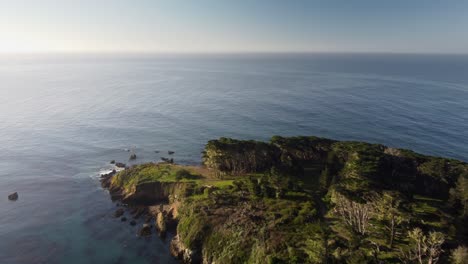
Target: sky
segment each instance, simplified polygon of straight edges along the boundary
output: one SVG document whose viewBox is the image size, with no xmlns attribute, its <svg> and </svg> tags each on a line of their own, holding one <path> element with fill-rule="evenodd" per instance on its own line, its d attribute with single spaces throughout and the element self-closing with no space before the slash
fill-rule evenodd
<svg viewBox="0 0 468 264">
<path fill-rule="evenodd" d="M 28 0 L 0 0 L 0 53 L 94 52 L 257 52 L 368 52 L 423 53 L 468 53 L 468 1 L 464 0 Z"/>
</svg>

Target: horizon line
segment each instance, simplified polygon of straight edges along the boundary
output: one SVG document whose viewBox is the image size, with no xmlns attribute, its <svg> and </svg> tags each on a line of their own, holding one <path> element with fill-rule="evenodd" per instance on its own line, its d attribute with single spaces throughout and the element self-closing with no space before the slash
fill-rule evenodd
<svg viewBox="0 0 468 264">
<path fill-rule="evenodd" d="M 4 52 L 0 51 L 0 56 L 13 56 L 22 55 L 26 56 L 31 55 L 241 55 L 245 54 L 270 55 L 291 55 L 298 54 L 296 55 L 317 54 L 350 54 L 389 55 L 460 55 L 464 56 L 468 55 L 468 52 L 465 53 L 461 52 L 421 52 L 399 51 L 317 51 L 319 50 L 311 51 L 283 51 L 279 50 L 275 51 L 254 51 L 256 50 L 248 51 L 155 51 L 134 51 L 130 50 L 126 51 L 123 50 L 119 51 L 91 51 L 93 50 L 86 51 L 43 51 L 21 52 Z"/>
</svg>

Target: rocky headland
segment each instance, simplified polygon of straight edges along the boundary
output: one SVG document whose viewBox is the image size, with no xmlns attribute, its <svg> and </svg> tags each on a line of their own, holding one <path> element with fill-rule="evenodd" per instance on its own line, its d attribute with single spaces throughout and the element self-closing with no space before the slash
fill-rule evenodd
<svg viewBox="0 0 468 264">
<path fill-rule="evenodd" d="M 225 138 L 209 141 L 205 147 L 202 166 L 181 166 L 171 162 L 139 164 L 101 176 L 102 187 L 108 189 L 112 199 L 125 206 L 117 209 L 114 216 L 127 223 L 124 212 L 132 218 L 145 218 L 145 223 L 139 229 L 138 235 L 147 236 L 156 233 L 163 236 L 171 229 L 177 232 L 170 245 L 171 253 L 184 263 L 440 263 L 448 263 L 456 257 L 468 256 L 466 248 L 468 233 L 466 226 L 468 203 L 468 164 L 457 160 L 423 155 L 407 150 L 360 142 L 346 142 L 316 137 L 276 137 L 267 142 L 237 140 Z"/>
</svg>

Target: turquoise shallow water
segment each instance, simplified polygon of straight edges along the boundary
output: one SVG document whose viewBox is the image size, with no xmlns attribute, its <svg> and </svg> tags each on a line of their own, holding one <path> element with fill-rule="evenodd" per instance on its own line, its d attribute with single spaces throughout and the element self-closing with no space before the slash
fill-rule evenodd
<svg viewBox="0 0 468 264">
<path fill-rule="evenodd" d="M 239 55 L 125 55 L 89 55 L 0 57 L 0 200 L 0 263 L 170 263 L 175 261 L 168 255 L 168 243 L 156 237 L 146 239 L 135 237 L 136 229 L 111 217 L 115 207 L 104 190 L 100 188 L 97 176 L 100 170 L 106 168 L 110 159 L 126 161 L 129 155 L 123 149 L 135 147 L 139 162 L 158 160 L 163 155 L 153 152 L 174 150 L 176 163 L 197 164 L 204 144 L 207 140 L 223 136 L 264 140 L 274 135 L 315 135 L 346 140 L 362 140 L 413 149 L 419 152 L 468 160 L 468 74 L 468 56 L 413 55 L 320 54 L 270 55 L 243 54 Z M 11 191 L 18 191 L 21 198 L 16 202 L 9 202 L 6 198 Z"/>
</svg>

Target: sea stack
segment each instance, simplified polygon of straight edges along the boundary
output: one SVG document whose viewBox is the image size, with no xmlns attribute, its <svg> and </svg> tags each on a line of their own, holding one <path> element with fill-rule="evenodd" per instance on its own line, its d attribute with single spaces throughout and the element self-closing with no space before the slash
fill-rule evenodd
<svg viewBox="0 0 468 264">
<path fill-rule="evenodd" d="M 18 198 L 18 194 L 19 193 L 15 192 L 13 193 L 9 195 L 8 194 L 8 199 L 11 201 L 16 201 Z"/>
</svg>

